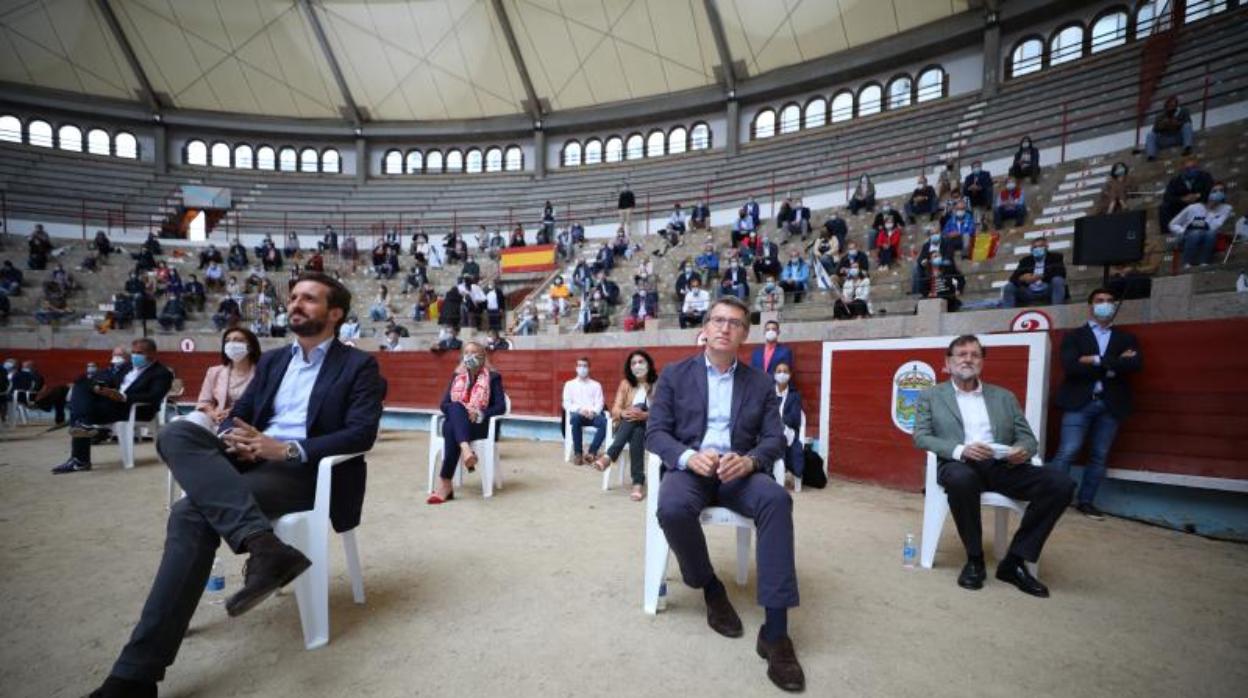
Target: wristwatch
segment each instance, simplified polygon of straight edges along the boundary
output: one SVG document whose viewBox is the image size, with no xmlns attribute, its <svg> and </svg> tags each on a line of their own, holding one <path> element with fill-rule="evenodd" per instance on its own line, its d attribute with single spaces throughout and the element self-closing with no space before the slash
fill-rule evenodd
<svg viewBox="0 0 1248 698">
<path fill-rule="evenodd" d="M 303 457 L 296 441 L 290 441 L 286 442 L 285 453 L 285 460 L 288 462 L 299 462 Z"/>
<path fill-rule="evenodd" d="M 747 457 L 751 458 L 750 459 L 752 464 L 752 471 L 758 472 L 760 467 L 760 462 L 758 458 L 752 455 Z"/>
</svg>

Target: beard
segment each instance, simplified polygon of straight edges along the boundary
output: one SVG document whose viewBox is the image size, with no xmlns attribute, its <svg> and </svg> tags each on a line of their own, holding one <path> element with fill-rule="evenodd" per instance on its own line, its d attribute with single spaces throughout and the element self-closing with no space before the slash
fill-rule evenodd
<svg viewBox="0 0 1248 698">
<path fill-rule="evenodd" d="M 323 332 L 326 326 L 326 321 L 323 319 L 317 319 L 309 318 L 301 314 L 293 315 L 289 318 L 288 326 L 292 333 L 298 336 L 303 337 L 315 336 Z M 295 323 L 295 318 L 302 318 L 301 322 Z"/>
<path fill-rule="evenodd" d="M 979 375 L 973 367 L 955 367 L 952 371 L 952 375 L 962 380 L 967 381 L 976 379 Z"/>
</svg>

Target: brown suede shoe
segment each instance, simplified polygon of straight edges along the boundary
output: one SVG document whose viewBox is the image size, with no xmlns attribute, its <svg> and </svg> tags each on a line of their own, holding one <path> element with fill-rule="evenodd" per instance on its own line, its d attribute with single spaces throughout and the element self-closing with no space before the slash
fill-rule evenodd
<svg viewBox="0 0 1248 698">
<path fill-rule="evenodd" d="M 737 613 L 730 602 L 726 593 L 714 595 L 707 599 L 707 623 L 716 632 L 726 637 L 733 638 L 741 637 L 743 633 L 742 623 Z"/>
<path fill-rule="evenodd" d="M 764 639 L 763 627 L 760 627 L 756 648 L 759 656 L 767 660 L 768 664 L 767 676 L 778 687 L 786 691 L 795 692 L 804 691 L 805 686 L 804 672 L 797 658 L 791 639 L 786 635 L 777 642 L 769 643 Z"/>
<path fill-rule="evenodd" d="M 244 566 L 244 586 L 224 602 L 227 613 L 231 618 L 241 615 L 296 578 L 311 566 L 311 561 L 297 549 L 282 542 L 271 532 L 264 532 L 248 539 L 246 543 L 251 554 Z"/>
</svg>

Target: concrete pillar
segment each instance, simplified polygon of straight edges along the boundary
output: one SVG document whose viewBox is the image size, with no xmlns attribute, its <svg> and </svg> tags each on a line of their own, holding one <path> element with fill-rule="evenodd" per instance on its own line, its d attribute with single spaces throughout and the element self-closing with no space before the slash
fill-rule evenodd
<svg viewBox="0 0 1248 698">
<path fill-rule="evenodd" d="M 981 95 L 986 98 L 995 96 L 998 90 L 1000 77 L 999 72 L 1002 61 L 1000 54 L 1000 26 L 995 21 L 991 21 L 985 28 L 983 44 L 983 73 Z"/>
<path fill-rule="evenodd" d="M 540 129 L 536 129 L 533 136 L 534 150 L 534 177 L 537 179 L 544 179 L 546 172 L 546 139 L 544 131 Z"/>
<path fill-rule="evenodd" d="M 357 137 L 355 141 L 356 177 L 357 183 L 363 185 L 368 181 L 370 165 L 368 148 L 366 139 L 362 137 Z"/>
<path fill-rule="evenodd" d="M 734 99 L 729 99 L 726 103 L 725 118 L 726 116 L 726 139 L 725 146 L 727 155 L 734 156 L 738 153 L 739 145 L 739 103 Z"/>
<path fill-rule="evenodd" d="M 167 129 L 164 124 L 157 124 L 154 129 L 154 148 L 153 167 L 157 175 L 168 173 L 169 150 Z"/>
</svg>

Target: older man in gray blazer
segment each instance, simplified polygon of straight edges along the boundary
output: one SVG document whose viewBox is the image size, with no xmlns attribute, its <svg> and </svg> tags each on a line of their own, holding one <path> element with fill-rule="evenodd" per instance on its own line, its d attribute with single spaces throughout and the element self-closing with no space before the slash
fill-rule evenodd
<svg viewBox="0 0 1248 698">
<path fill-rule="evenodd" d="M 1052 470 L 1027 465 L 1039 446 L 1015 396 L 1009 390 L 980 381 L 986 350 L 974 335 L 957 337 L 947 349 L 947 367 L 952 379 L 923 392 L 919 399 L 913 436 L 916 447 L 936 453 L 938 461 L 937 481 L 945 489 L 956 526 L 969 558 L 957 580 L 961 588 L 981 589 L 986 575 L 982 544 L 980 494 L 989 490 L 1029 503 L 1006 557 L 998 562 L 996 577 L 1033 596 L 1048 597 L 1048 589 L 1032 576 L 1024 563 L 1037 561 L 1045 541 L 1070 502 L 1075 484 L 1068 476 Z"/>
</svg>

